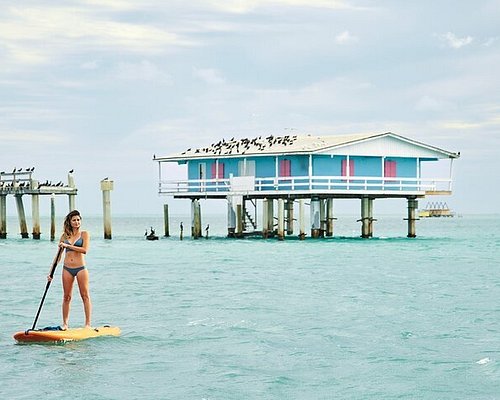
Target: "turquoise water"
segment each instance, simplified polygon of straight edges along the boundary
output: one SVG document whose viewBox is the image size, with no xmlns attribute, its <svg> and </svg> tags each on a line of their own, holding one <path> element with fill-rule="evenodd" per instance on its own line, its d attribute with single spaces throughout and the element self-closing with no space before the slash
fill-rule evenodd
<svg viewBox="0 0 500 400">
<path fill-rule="evenodd" d="M 144 230 L 152 225 L 161 231 L 161 217 L 114 217 L 112 241 L 102 239 L 102 222 L 97 218 L 83 219 L 93 238 L 87 262 L 90 273 L 95 326 L 109 323 L 123 328 L 121 338 L 104 338 L 62 345 L 16 345 L 11 337 L 14 332 L 30 328 L 46 283 L 45 278 L 57 248 L 43 235 L 40 241 L 18 238 L 15 218 L 9 222 L 9 239 L 0 241 L 1 291 L 0 321 L 1 327 L 0 397 L 12 399 L 219 399 L 500 399 L 500 272 L 500 216 L 465 216 L 461 218 L 419 220 L 416 239 L 406 239 L 406 225 L 401 217 L 378 217 L 373 240 L 357 239 L 361 229 L 354 216 L 338 217 L 335 239 L 300 240 L 225 239 L 224 216 L 205 217 L 204 224 L 210 223 L 210 239 L 178 239 L 178 223 L 184 219 L 185 234 L 189 234 L 189 217 L 174 217 L 171 226 L 173 237 L 153 242 L 144 240 Z M 61 283 L 57 278 L 50 289 L 37 326 L 60 325 Z M 84 323 L 81 301 L 75 290 L 70 324 L 75 327 Z M 45 219 L 42 231 L 49 225 Z"/>
</svg>

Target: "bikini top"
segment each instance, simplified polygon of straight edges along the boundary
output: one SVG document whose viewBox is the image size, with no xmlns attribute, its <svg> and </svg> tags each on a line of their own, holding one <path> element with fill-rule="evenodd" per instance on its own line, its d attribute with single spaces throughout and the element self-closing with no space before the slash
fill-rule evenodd
<svg viewBox="0 0 500 400">
<path fill-rule="evenodd" d="M 64 239 L 64 243 L 79 247 L 83 247 L 83 238 L 80 236 L 81 237 L 72 244 L 66 239 L 65 241 Z M 66 247 L 66 251 L 74 251 L 74 250 L 67 248 Z"/>
</svg>

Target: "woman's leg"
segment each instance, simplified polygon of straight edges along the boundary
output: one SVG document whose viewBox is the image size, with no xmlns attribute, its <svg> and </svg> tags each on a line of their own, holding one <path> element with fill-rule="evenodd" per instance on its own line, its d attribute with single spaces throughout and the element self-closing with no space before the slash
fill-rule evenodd
<svg viewBox="0 0 500 400">
<path fill-rule="evenodd" d="M 80 293 L 84 305 L 85 319 L 85 327 L 90 328 L 91 326 L 91 317 L 92 307 L 89 290 L 89 275 L 87 269 L 84 269 L 77 273 L 77 280 Z"/>
<path fill-rule="evenodd" d="M 74 279 L 74 278 L 67 270 L 63 270 L 62 276 L 63 290 L 63 297 L 62 310 L 63 324 L 62 329 L 68 329 L 68 326 L 70 309 Z"/>
</svg>

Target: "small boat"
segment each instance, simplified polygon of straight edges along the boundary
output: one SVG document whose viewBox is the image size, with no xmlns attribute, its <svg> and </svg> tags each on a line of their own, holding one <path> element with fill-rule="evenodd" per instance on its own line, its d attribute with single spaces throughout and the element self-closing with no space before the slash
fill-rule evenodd
<svg viewBox="0 0 500 400">
<path fill-rule="evenodd" d="M 448 205 L 444 202 L 429 202 L 423 210 L 419 210 L 419 218 L 443 217 L 455 217 L 455 212 L 449 209 Z"/>
</svg>

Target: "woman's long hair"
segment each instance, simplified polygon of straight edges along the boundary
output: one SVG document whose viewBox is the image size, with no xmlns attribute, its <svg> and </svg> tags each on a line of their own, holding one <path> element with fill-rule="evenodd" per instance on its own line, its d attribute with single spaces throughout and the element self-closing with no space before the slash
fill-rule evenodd
<svg viewBox="0 0 500 400">
<path fill-rule="evenodd" d="M 66 239 L 67 239 L 72 236 L 73 232 L 73 229 L 71 225 L 71 220 L 74 216 L 78 216 L 81 218 L 79 211 L 75 210 L 73 210 L 65 217 L 64 222 L 64 234 Z"/>
</svg>

